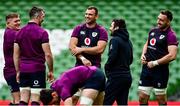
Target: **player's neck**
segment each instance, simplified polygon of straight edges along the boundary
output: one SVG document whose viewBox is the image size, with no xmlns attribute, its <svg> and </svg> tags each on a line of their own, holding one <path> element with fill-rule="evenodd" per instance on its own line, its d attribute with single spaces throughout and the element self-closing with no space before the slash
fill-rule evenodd
<svg viewBox="0 0 180 106">
<path fill-rule="evenodd" d="M 96 23 L 88 24 L 86 22 L 86 27 L 89 28 L 94 28 L 96 25 Z"/>
<path fill-rule="evenodd" d="M 163 29 L 162 30 L 162 31 L 166 31 L 170 26 L 168 26 Z"/>
<path fill-rule="evenodd" d="M 12 29 L 12 27 L 10 25 L 6 24 L 6 28 Z"/>
<path fill-rule="evenodd" d="M 19 30 L 14 27 L 10 25 L 6 25 L 6 28 L 15 30 Z"/>
<path fill-rule="evenodd" d="M 35 23 L 39 25 L 39 21 L 36 19 L 32 19 L 28 22 L 31 22 Z"/>
</svg>

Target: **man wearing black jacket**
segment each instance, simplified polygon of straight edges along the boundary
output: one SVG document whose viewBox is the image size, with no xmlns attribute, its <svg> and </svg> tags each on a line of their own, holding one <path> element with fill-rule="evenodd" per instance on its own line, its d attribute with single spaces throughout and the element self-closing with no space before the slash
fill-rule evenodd
<svg viewBox="0 0 180 106">
<path fill-rule="evenodd" d="M 132 79 L 130 71 L 130 66 L 133 60 L 133 56 L 132 45 L 131 41 L 129 40 L 129 36 L 126 26 L 125 20 L 121 19 L 114 19 L 112 22 L 111 27 L 110 27 L 112 39 L 110 41 L 109 48 L 108 59 L 105 65 L 105 72 L 108 79 L 106 85 L 105 92 L 104 105 L 111 105 L 116 101 L 118 105 L 127 105 L 128 99 L 129 89 L 131 85 L 132 81 Z"/>
</svg>

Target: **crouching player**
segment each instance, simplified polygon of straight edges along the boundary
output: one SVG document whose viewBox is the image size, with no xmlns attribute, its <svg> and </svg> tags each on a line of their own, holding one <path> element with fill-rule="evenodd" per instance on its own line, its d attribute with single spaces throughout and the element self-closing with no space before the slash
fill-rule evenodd
<svg viewBox="0 0 180 106">
<path fill-rule="evenodd" d="M 44 105 L 59 105 L 61 98 L 64 102 L 64 105 L 73 105 L 73 96 L 79 88 L 82 88 L 82 93 L 80 99 L 80 105 L 92 105 L 94 101 L 100 98 L 102 99 L 104 95 L 103 94 L 104 89 L 105 85 L 105 77 L 103 71 L 102 71 L 98 68 L 94 66 L 78 66 L 64 72 L 60 77 L 51 84 L 51 89 L 42 90 L 40 93 L 40 99 Z M 102 105 L 102 101 L 104 100 L 99 100 L 99 103 L 96 103 L 96 105 Z"/>
</svg>

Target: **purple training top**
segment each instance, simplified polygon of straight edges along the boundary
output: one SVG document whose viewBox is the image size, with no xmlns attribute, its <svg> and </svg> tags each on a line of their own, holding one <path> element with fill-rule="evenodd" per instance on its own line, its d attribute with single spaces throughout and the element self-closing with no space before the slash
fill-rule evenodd
<svg viewBox="0 0 180 106">
<path fill-rule="evenodd" d="M 72 96 L 79 87 L 82 87 L 82 84 L 89 78 L 90 78 L 97 69 L 95 66 L 77 66 L 79 67 L 75 67 L 64 72 L 56 81 L 52 83 L 51 88 L 56 91 L 58 92 L 58 94 L 62 99 L 63 100 L 67 99 L 67 98 Z"/>
<path fill-rule="evenodd" d="M 78 42 L 77 46 L 80 47 L 92 47 L 97 46 L 98 41 L 102 40 L 107 42 L 108 40 L 108 34 L 104 27 L 101 26 L 97 24 L 94 28 L 87 28 L 85 24 L 80 24 L 82 25 L 79 25 L 75 27 L 71 36 L 71 37 L 75 37 L 78 38 Z M 99 55 L 92 55 L 84 53 L 81 54 L 87 58 L 87 59 L 91 61 L 92 65 L 94 65 L 98 67 L 101 67 L 100 63 L 101 61 L 101 57 L 100 53 Z M 83 65 L 83 64 L 80 60 L 76 59 L 76 65 Z"/>
<path fill-rule="evenodd" d="M 156 28 L 152 29 L 149 33 L 148 41 L 148 45 L 146 55 L 145 53 L 147 61 L 153 61 L 163 57 L 164 56 L 168 54 L 168 46 L 170 45 L 174 45 L 178 46 L 179 41 L 178 43 L 175 32 L 170 28 L 172 27 L 169 27 L 166 31 L 162 31 L 158 28 Z"/>
<path fill-rule="evenodd" d="M 43 51 L 42 46 L 43 43 L 47 43 L 49 42 L 48 33 L 42 28 L 37 24 L 32 22 L 30 22 L 19 31 L 15 40 L 15 43 L 19 43 L 18 44 L 20 48 L 20 71 L 23 72 L 30 72 L 41 71 L 45 71 L 45 55 Z"/>
<path fill-rule="evenodd" d="M 16 73 L 13 60 L 13 53 L 14 41 L 17 31 L 18 30 L 9 29 L 11 28 L 6 28 L 4 34 L 3 49 L 4 57 L 5 61 L 4 72 L 4 77 L 7 78 L 11 76 L 16 74 Z"/>
</svg>

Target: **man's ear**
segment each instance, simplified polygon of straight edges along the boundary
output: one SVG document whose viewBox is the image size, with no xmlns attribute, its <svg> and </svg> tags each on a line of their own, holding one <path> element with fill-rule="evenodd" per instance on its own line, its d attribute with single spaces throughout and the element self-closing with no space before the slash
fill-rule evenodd
<svg viewBox="0 0 180 106">
<path fill-rule="evenodd" d="M 59 95 L 55 92 L 56 91 L 52 92 L 51 96 L 52 94 L 52 97 L 57 97 Z"/>
</svg>

